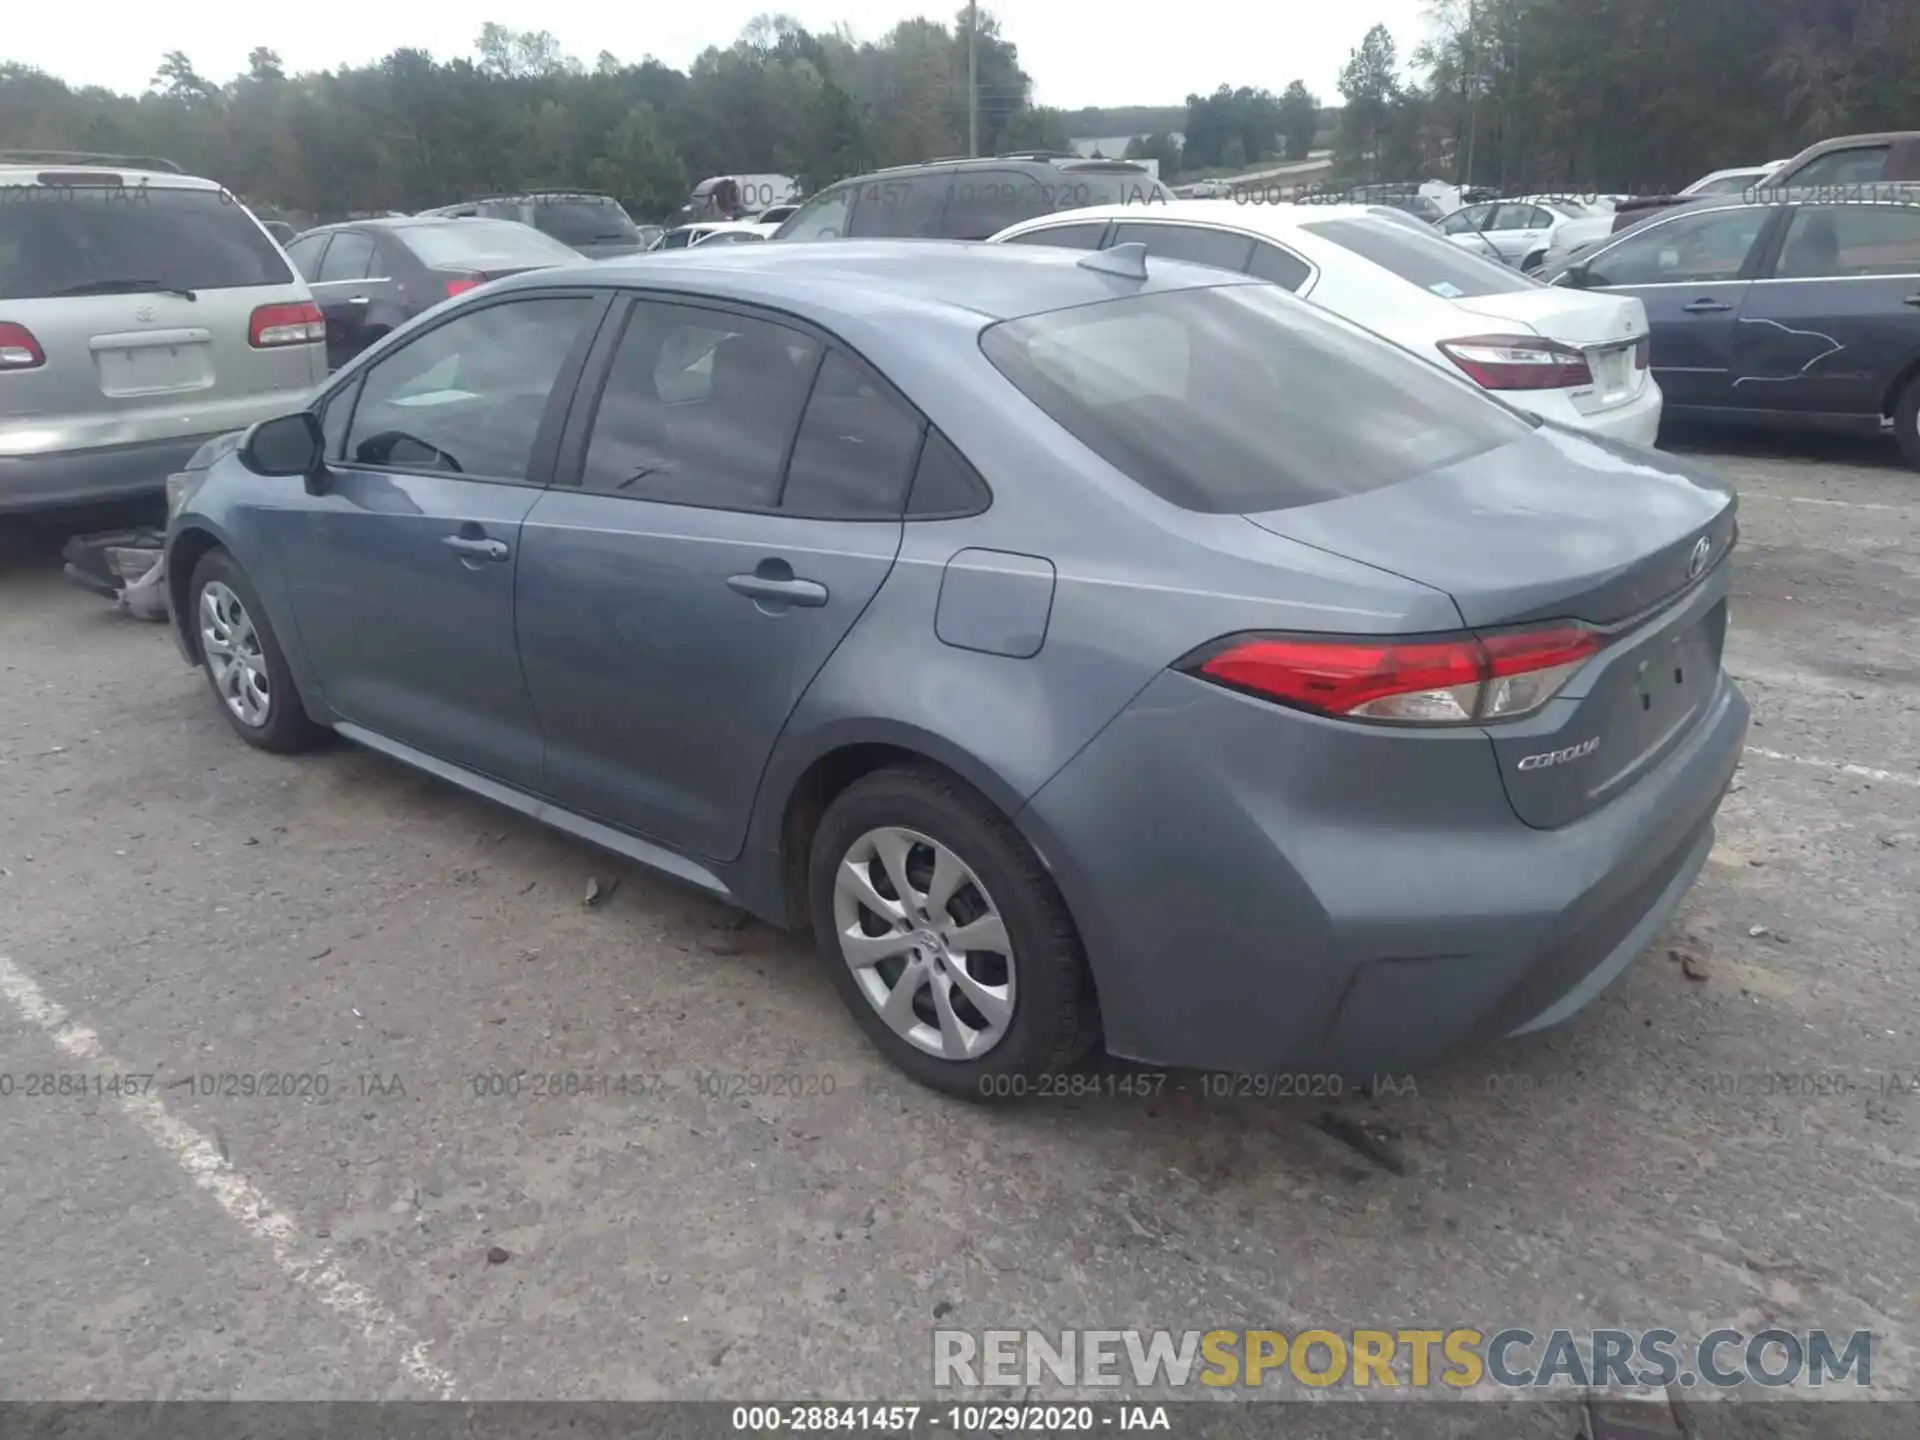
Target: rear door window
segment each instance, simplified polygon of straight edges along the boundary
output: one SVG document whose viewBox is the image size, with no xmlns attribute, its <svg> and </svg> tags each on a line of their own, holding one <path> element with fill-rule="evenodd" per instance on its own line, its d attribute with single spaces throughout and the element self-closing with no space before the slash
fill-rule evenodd
<svg viewBox="0 0 1920 1440">
<path fill-rule="evenodd" d="M 1260 279 L 1280 285 L 1287 290 L 1297 292 L 1311 274 L 1311 268 L 1306 261 L 1276 244 L 1260 241 L 1255 244 L 1253 253 L 1246 266 L 1246 273 Z M 1454 247 L 1441 242 L 1448 250 Z"/>
<path fill-rule="evenodd" d="M 1251 258 L 1255 242 L 1251 236 L 1228 231 L 1162 222 L 1123 222 L 1116 223 L 1111 244 L 1144 243 L 1150 256 L 1198 264 L 1235 272 L 1244 272 Z"/>
<path fill-rule="evenodd" d="M 1310 504 L 1382 488 L 1528 435 L 1531 423 L 1419 358 L 1267 285 L 1241 283 L 1152 293 L 1000 322 L 982 332 L 982 352 L 1018 390 L 1082 443 L 1151 493 L 1181 508 L 1210 513 L 1254 513 Z"/>
<path fill-rule="evenodd" d="M 365 235 L 349 232 L 336 233 L 323 259 L 317 283 L 338 282 L 366 278 L 370 273 L 375 251 L 373 241 Z"/>
<path fill-rule="evenodd" d="M 283 254 L 240 205 L 222 191 L 147 185 L 42 187 L 19 191 L 0 207 L 0 300 L 41 299 L 66 295 L 130 293 L 157 288 L 204 290 L 291 285 L 295 276 Z"/>
<path fill-rule="evenodd" d="M 1434 235 L 1390 222 L 1359 218 L 1310 222 L 1301 228 L 1334 243 L 1373 264 L 1442 298 L 1451 299 L 1529 291 L 1540 288 L 1537 283 L 1512 269 Z"/>
<path fill-rule="evenodd" d="M 894 178 L 874 178 L 861 184 L 857 208 L 848 235 L 865 238 L 936 238 L 942 234 L 942 221 L 953 173 L 949 168 Z"/>
<path fill-rule="evenodd" d="M 324 234 L 298 238 L 285 247 L 288 256 L 304 279 L 311 281 L 318 279 L 318 269 L 322 254 L 330 237 Z"/>
<path fill-rule="evenodd" d="M 1884 179 L 1891 146 L 1876 145 L 1846 148 L 1821 155 L 1775 182 L 1770 188 L 1799 188 L 1870 183 Z"/>
<path fill-rule="evenodd" d="M 1091 250 L 1099 248 L 1108 228 L 1106 220 L 1046 226 L 1011 238 L 1008 243 Z"/>
<path fill-rule="evenodd" d="M 836 350 L 828 352 L 818 372 L 790 458 L 780 503 L 783 512 L 810 518 L 880 519 L 900 517 L 918 456 L 924 425 L 917 411 L 859 363 Z"/>
<path fill-rule="evenodd" d="M 734 313 L 653 301 L 636 302 L 613 357 L 595 414 L 580 483 L 587 490 L 667 503 L 731 510 L 773 508 L 779 501 L 784 466 L 821 357 L 819 342 L 786 326 Z"/>
</svg>

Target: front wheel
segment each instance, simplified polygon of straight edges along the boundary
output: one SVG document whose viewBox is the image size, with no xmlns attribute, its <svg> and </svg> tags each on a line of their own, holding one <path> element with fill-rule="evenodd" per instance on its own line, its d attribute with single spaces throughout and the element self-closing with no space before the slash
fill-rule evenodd
<svg viewBox="0 0 1920 1440">
<path fill-rule="evenodd" d="M 190 604 L 203 668 L 229 725 L 249 744 L 271 752 L 290 753 L 306 748 L 323 732 L 306 715 L 285 657 L 254 589 L 228 550 L 209 550 L 196 565 L 189 587 Z"/>
<path fill-rule="evenodd" d="M 944 771 L 905 765 L 876 772 L 851 785 L 829 806 L 814 837 L 809 864 L 809 894 L 817 946 L 856 1022 L 895 1066 L 932 1088 L 973 1100 L 1026 1092 L 1022 1081 L 1068 1069 L 1099 1042 L 1092 986 L 1076 929 L 1052 880 L 1017 830 L 981 796 Z"/>
<path fill-rule="evenodd" d="M 1920 469 L 1920 373 L 1908 380 L 1895 406 L 1894 419 L 1895 435 L 1906 463 L 1912 468 Z"/>
</svg>

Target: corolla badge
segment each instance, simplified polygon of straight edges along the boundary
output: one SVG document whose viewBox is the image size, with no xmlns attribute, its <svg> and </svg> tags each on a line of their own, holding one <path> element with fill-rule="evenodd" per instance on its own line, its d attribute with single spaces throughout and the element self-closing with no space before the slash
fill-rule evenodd
<svg viewBox="0 0 1920 1440">
<path fill-rule="evenodd" d="M 1688 566 L 1688 580 L 1695 579 L 1701 574 L 1711 553 L 1712 541 L 1708 536 L 1702 536 L 1696 542 L 1689 557 Z"/>
<path fill-rule="evenodd" d="M 1554 751 L 1527 756 L 1518 762 L 1517 769 L 1523 772 L 1538 770 L 1571 762 L 1594 753 L 1600 745 L 1600 738 L 1596 736 L 1578 744 Z"/>
</svg>

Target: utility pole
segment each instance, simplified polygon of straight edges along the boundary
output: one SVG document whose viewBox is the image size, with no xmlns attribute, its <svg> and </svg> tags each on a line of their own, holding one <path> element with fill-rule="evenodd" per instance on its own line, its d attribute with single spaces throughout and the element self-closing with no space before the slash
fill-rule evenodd
<svg viewBox="0 0 1920 1440">
<path fill-rule="evenodd" d="M 1469 87 L 1468 133 L 1465 155 L 1465 170 L 1461 184 L 1472 187 L 1475 144 L 1477 137 L 1477 120 L 1480 84 L 1480 46 L 1474 4 L 1469 0 L 1468 10 L 1467 41 L 1471 48 L 1471 61 Z"/>
<path fill-rule="evenodd" d="M 969 156 L 979 156 L 979 144 L 977 24 L 977 0 L 968 0 L 968 118 Z"/>
</svg>

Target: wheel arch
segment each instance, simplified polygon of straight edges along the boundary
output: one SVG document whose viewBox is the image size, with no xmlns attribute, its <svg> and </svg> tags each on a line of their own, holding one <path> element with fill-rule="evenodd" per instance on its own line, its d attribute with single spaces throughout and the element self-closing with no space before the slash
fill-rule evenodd
<svg viewBox="0 0 1920 1440">
<path fill-rule="evenodd" d="M 182 526 L 173 537 L 168 547 L 166 581 L 170 612 L 179 645 L 188 663 L 197 665 L 202 662 L 197 630 L 192 618 L 189 591 L 193 575 L 203 557 L 212 550 L 226 547 L 225 538 L 209 526 L 196 521 Z"/>
<path fill-rule="evenodd" d="M 1892 417 L 1896 415 L 1899 403 L 1908 386 L 1920 380 L 1920 349 L 1916 349 L 1895 372 L 1882 398 L 1879 411 L 1882 416 Z"/>
</svg>

